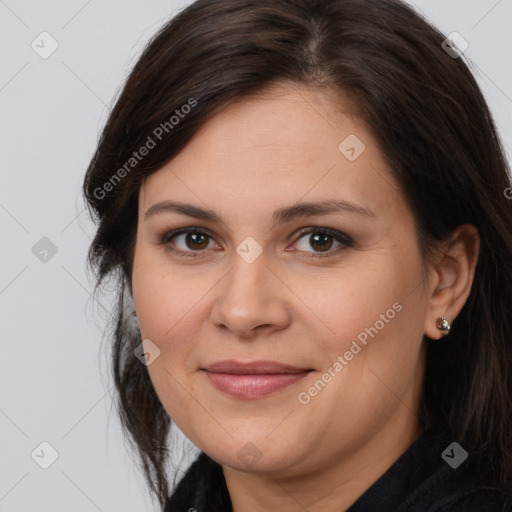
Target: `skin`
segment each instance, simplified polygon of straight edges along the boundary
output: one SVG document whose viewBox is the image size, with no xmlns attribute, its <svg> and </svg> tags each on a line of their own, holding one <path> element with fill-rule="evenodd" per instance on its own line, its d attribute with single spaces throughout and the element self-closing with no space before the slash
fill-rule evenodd
<svg viewBox="0 0 512 512">
<path fill-rule="evenodd" d="M 149 339 L 161 351 L 147 370 L 166 412 L 193 443 L 222 465 L 235 512 L 252 511 L 345 510 L 400 457 L 421 434 L 417 413 L 422 395 L 427 337 L 437 339 L 444 336 L 434 323 L 439 315 L 453 322 L 469 295 L 478 253 L 478 234 L 472 226 L 461 226 L 430 263 L 420 253 L 413 216 L 371 132 L 353 113 L 348 100 L 338 101 L 332 93 L 280 84 L 226 107 L 208 121 L 178 156 L 148 178 L 140 189 L 139 213 L 132 280 L 134 301 L 143 340 Z M 213 387 L 200 368 L 226 358 L 240 361 L 271 360 L 316 370 L 296 384 L 264 398 L 241 400 L 225 395 Z M 311 388 L 367 327 L 373 326 L 396 302 L 403 307 L 361 349 L 306 405 L 297 397 Z M 345 211 L 292 219 L 273 228 L 273 211 L 302 201 L 348 200 L 372 212 L 370 216 Z M 214 210 L 223 222 L 210 222 L 167 211 L 145 217 L 147 210 L 158 202 L 173 200 Z M 300 228 L 331 228 L 351 237 L 353 245 L 349 247 L 329 236 L 315 243 L 310 234 L 299 234 Z M 352 162 L 337 148 L 349 134 L 355 134 L 367 148 Z M 183 234 L 161 243 L 166 233 L 182 227 L 209 229 L 212 236 L 189 241 Z M 249 264 L 235 250 L 249 236 L 256 240 L 263 252 Z M 237 454 L 249 442 L 260 458 L 252 467 Z M 180 250 L 195 257 L 178 256 Z"/>
</svg>

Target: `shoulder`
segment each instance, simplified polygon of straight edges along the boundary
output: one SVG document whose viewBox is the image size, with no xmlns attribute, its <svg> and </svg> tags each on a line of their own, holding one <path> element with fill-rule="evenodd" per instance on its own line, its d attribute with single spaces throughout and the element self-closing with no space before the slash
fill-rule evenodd
<svg viewBox="0 0 512 512">
<path fill-rule="evenodd" d="M 506 496 L 503 491 L 484 483 L 488 482 L 476 461 L 470 457 L 465 463 L 455 470 L 446 465 L 436 472 L 437 482 L 426 494 L 430 499 L 425 499 L 431 503 L 424 509 L 428 512 L 512 512 L 512 496 Z"/>
<path fill-rule="evenodd" d="M 479 459 L 470 454 L 464 462 L 454 468 L 443 459 L 442 455 L 456 437 L 451 431 L 441 425 L 429 430 L 413 445 L 391 471 L 401 483 L 398 492 L 393 512 L 512 512 L 512 497 L 505 495 L 503 491 L 493 487 L 490 470 L 481 465 Z"/>
<path fill-rule="evenodd" d="M 494 489 L 483 487 L 477 478 L 473 478 L 466 472 L 452 473 L 443 470 L 436 472 L 434 477 L 422 482 L 411 495 L 407 495 L 395 512 L 512 512 L 512 497 L 508 497 L 501 491 Z"/>
<path fill-rule="evenodd" d="M 512 501 L 509 497 L 508 501 L 505 495 L 498 491 L 486 489 L 480 489 L 462 493 L 457 492 L 440 499 L 439 502 L 431 507 L 427 512 L 512 512 Z"/>
</svg>

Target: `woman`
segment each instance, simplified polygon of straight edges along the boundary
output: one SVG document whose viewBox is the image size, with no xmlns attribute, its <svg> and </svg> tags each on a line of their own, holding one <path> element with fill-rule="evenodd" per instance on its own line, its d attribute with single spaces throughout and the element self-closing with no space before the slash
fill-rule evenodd
<svg viewBox="0 0 512 512">
<path fill-rule="evenodd" d="M 461 54 L 445 37 L 399 0 L 197 0 L 164 26 L 148 45 L 127 80 L 107 122 L 85 178 L 84 193 L 99 225 L 88 256 L 100 283 L 115 275 L 119 294 L 113 356 L 113 368 L 123 426 L 137 448 L 149 484 L 166 511 L 300 511 L 501 511 L 512 510 L 512 346 L 510 342 L 512 291 L 512 215 L 507 164 L 489 109 Z M 202 452 L 171 494 L 165 469 L 172 420 Z"/>
</svg>

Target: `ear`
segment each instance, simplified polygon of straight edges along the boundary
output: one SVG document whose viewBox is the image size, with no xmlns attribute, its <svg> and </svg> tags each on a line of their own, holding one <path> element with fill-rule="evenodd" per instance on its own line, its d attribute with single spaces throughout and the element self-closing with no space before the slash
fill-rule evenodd
<svg viewBox="0 0 512 512">
<path fill-rule="evenodd" d="M 449 240 L 440 245 L 438 255 L 435 262 L 431 264 L 428 286 L 428 300 L 429 304 L 424 327 L 424 333 L 429 339 L 440 339 L 444 334 L 436 325 L 437 317 L 443 317 L 451 324 L 460 312 L 469 296 L 478 259 L 480 240 L 477 228 L 470 224 L 465 224 L 458 227 L 452 234 Z"/>
</svg>

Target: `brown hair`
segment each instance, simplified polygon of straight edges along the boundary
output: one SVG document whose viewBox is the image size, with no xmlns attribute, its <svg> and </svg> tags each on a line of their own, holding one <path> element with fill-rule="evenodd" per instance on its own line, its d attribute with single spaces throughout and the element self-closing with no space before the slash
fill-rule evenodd
<svg viewBox="0 0 512 512">
<path fill-rule="evenodd" d="M 460 225 L 469 222 L 478 229 L 482 242 L 472 292 L 446 339 L 428 348 L 423 402 L 419 415 L 424 427 L 439 419 L 447 421 L 466 450 L 476 459 L 486 484 L 512 495 L 512 269 L 512 206 L 503 193 L 510 184 L 507 162 L 490 111 L 463 57 L 454 58 L 441 46 L 445 36 L 400 0 L 197 0 L 168 22 L 149 43 L 129 76 L 105 126 L 84 180 L 83 191 L 98 228 L 89 253 L 89 263 L 96 272 L 98 288 L 108 275 L 117 278 L 119 299 L 116 311 L 112 366 L 123 427 L 137 449 L 150 487 L 164 505 L 169 491 L 165 469 L 171 421 L 157 398 L 146 369 L 133 354 L 141 339 L 137 328 L 130 328 L 130 319 L 125 306 L 130 287 L 137 218 L 138 191 L 142 182 L 176 155 L 206 121 L 227 104 L 258 92 L 275 81 L 328 89 L 353 99 L 394 173 L 415 216 L 424 253 Z M 155 144 L 145 157 L 133 161 L 133 152 L 147 143 L 149 136 Z"/>
</svg>

